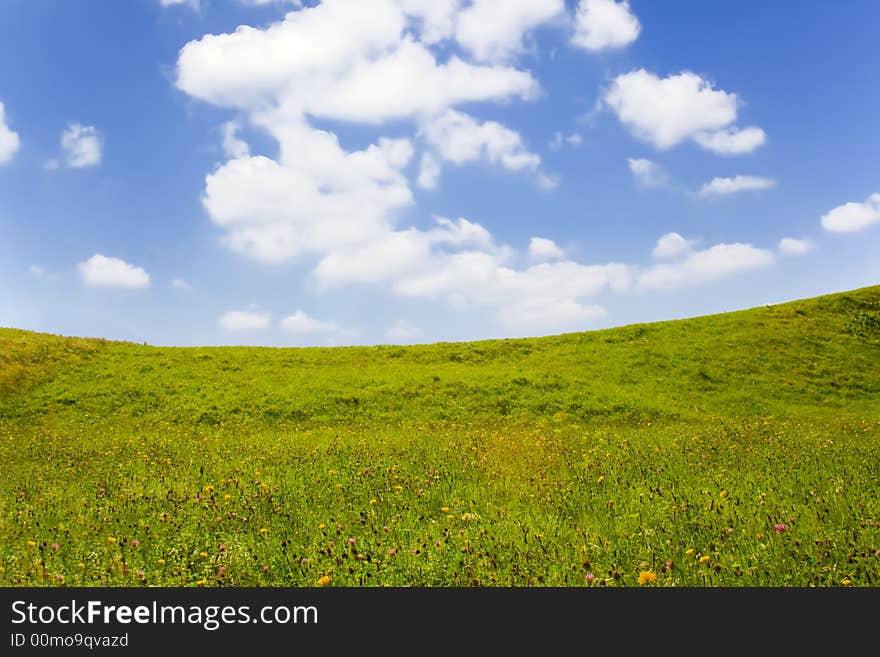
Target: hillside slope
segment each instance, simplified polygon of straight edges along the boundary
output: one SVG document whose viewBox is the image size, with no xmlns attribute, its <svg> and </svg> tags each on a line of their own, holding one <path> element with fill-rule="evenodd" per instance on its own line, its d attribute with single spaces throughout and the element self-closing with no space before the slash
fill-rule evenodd
<svg viewBox="0 0 880 657">
<path fill-rule="evenodd" d="M 243 423 L 314 425 L 383 422 L 473 421 L 488 417 L 549 417 L 563 412 L 576 421 L 617 418 L 624 422 L 699 417 L 711 412 L 728 415 L 831 414 L 843 407 L 876 413 L 880 407 L 880 286 L 851 292 L 721 315 L 542 338 L 410 346 L 284 349 L 254 348 L 161 348 L 99 340 L 63 338 L 0 328 L 0 416 L 21 422 L 64 421 L 87 415 L 94 421 L 166 422 L 210 425 Z"/>
</svg>

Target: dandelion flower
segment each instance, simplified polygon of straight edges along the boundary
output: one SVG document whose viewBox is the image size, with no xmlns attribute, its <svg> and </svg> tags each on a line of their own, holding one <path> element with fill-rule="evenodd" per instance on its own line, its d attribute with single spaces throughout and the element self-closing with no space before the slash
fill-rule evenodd
<svg viewBox="0 0 880 657">
<path fill-rule="evenodd" d="M 159 558 L 156 562 L 160 565 L 164 565 L 166 562 L 167 561 L 163 558 Z"/>
<path fill-rule="evenodd" d="M 207 558 L 208 556 L 209 555 L 205 552 L 203 551 L 199 553 L 199 556 L 202 558 Z"/>
<path fill-rule="evenodd" d="M 317 586 L 324 587 L 322 586 L 327 586 L 330 582 L 330 577 L 326 575 L 323 576 L 317 580 Z"/>
<path fill-rule="evenodd" d="M 655 582 L 657 578 L 656 574 L 652 570 L 648 570 L 640 573 L 638 577 L 638 584 L 643 585 Z"/>
<path fill-rule="evenodd" d="M 848 578 L 846 578 L 842 580 L 841 583 L 843 586 L 851 586 L 852 583 L 850 579 Z"/>
<path fill-rule="evenodd" d="M 204 586 L 207 584 L 207 580 L 203 579 L 201 579 L 196 582 L 197 587 L 198 586 Z"/>
<path fill-rule="evenodd" d="M 259 533 L 264 535 L 269 532 L 268 528 L 267 528 L 264 527 L 259 530 Z"/>
<path fill-rule="evenodd" d="M 597 479 L 597 483 L 600 483 L 600 485 L 603 481 L 604 483 L 605 477 L 606 476 L 602 475 Z"/>
<path fill-rule="evenodd" d="M 711 557 L 708 555 L 704 555 L 700 557 L 699 562 L 701 564 L 706 564 L 710 561 Z"/>
<path fill-rule="evenodd" d="M 111 536 L 107 538 L 107 542 L 113 544 L 117 542 L 117 540 L 115 537 Z"/>
<path fill-rule="evenodd" d="M 723 498 L 724 498 L 728 497 L 728 493 L 726 490 L 722 490 L 720 493 L 720 497 Z"/>
<path fill-rule="evenodd" d="M 445 506 L 440 509 L 442 513 L 447 514 L 448 514 L 450 509 L 448 509 L 450 508 Z"/>
<path fill-rule="evenodd" d="M 695 550 L 693 549 L 695 548 L 690 548 L 686 550 L 686 555 L 689 556 L 693 555 Z"/>
<path fill-rule="evenodd" d="M 28 540 L 26 544 L 27 544 L 28 547 L 36 547 L 36 542 L 32 540 Z"/>
<path fill-rule="evenodd" d="M 394 490 L 398 492 L 402 490 L 402 486 L 400 485 L 395 485 L 394 488 Z"/>
<path fill-rule="evenodd" d="M 369 502 L 370 505 L 375 505 L 377 504 L 377 500 L 375 498 L 371 498 Z"/>
</svg>

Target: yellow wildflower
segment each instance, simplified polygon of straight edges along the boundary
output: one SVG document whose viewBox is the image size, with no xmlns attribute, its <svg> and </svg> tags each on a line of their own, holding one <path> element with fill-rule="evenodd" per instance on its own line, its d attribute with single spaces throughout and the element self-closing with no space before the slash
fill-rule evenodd
<svg viewBox="0 0 880 657">
<path fill-rule="evenodd" d="M 711 557 L 708 555 L 704 555 L 700 557 L 699 562 L 701 564 L 706 564 L 710 561 Z"/>
<path fill-rule="evenodd" d="M 318 579 L 317 584 L 317 585 L 321 587 L 326 586 L 330 583 L 330 577 L 326 575 L 325 575 Z"/>
<path fill-rule="evenodd" d="M 648 570 L 640 573 L 638 579 L 638 584 L 643 585 L 655 582 L 657 578 L 656 574 L 652 570 Z"/>
</svg>

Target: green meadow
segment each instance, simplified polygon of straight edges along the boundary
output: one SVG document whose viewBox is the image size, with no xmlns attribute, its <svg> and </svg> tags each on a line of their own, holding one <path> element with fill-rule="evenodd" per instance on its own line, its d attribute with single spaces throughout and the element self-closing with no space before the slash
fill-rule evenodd
<svg viewBox="0 0 880 657">
<path fill-rule="evenodd" d="M 0 328 L 0 586 L 880 586 L 880 286 L 840 294 L 714 316 L 542 338 L 425 345 L 339 348 L 164 348 Z"/>
</svg>

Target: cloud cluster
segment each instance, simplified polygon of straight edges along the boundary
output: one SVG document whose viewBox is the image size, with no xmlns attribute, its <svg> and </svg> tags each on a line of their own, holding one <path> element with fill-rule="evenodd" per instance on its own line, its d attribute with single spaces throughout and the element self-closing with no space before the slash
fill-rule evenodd
<svg viewBox="0 0 880 657">
<path fill-rule="evenodd" d="M 467 219 L 436 217 L 433 227 L 399 226 L 400 215 L 415 202 L 410 181 L 427 190 L 438 187 L 444 167 L 483 163 L 518 174 L 529 173 L 542 188 L 553 189 L 560 179 L 542 170 L 542 161 L 519 132 L 500 122 L 481 118 L 460 107 L 537 100 L 541 88 L 530 72 L 517 64 L 536 28 L 562 20 L 566 12 L 563 0 L 498 1 L 422 0 L 329 0 L 300 9 L 263 28 L 242 26 L 232 33 L 204 36 L 183 46 L 178 56 L 176 85 L 190 96 L 233 111 L 278 143 L 278 156 L 253 155 L 235 121 L 221 126 L 222 148 L 228 159 L 207 175 L 202 202 L 228 248 L 267 264 L 305 257 L 314 263 L 310 277 L 316 290 L 356 285 L 381 285 L 397 297 L 489 314 L 512 335 L 580 327 L 606 314 L 597 301 L 607 292 L 627 293 L 697 284 L 771 263 L 773 254 L 747 244 L 719 244 L 698 251 L 693 241 L 664 235 L 654 254 L 665 261 L 644 267 L 616 262 L 585 264 L 574 261 L 552 240 L 535 236 L 523 251 L 497 241 L 486 227 Z M 662 79 L 642 70 L 616 77 L 603 100 L 636 135 L 662 149 L 690 140 L 716 153 L 731 154 L 755 149 L 764 136 L 759 128 L 736 128 L 738 99 L 691 72 Z M 621 48 L 636 39 L 641 29 L 627 2 L 584 0 L 578 6 L 573 44 L 591 51 Z M 320 335 L 338 340 L 350 334 L 334 322 L 316 319 L 301 310 L 281 320 L 279 326 L 294 335 Z M 335 134 L 319 127 L 339 121 L 373 127 L 378 133 L 374 143 L 352 151 Z M 661 167 L 647 159 L 631 159 L 629 165 L 640 184 L 657 187 L 668 180 Z M 419 331 L 401 321 L 387 330 L 388 339 L 409 340 Z M 581 136 L 557 134 L 549 148 L 580 145 Z M 229 316 L 229 326 L 247 325 L 252 320 L 240 314 Z"/>
</svg>

